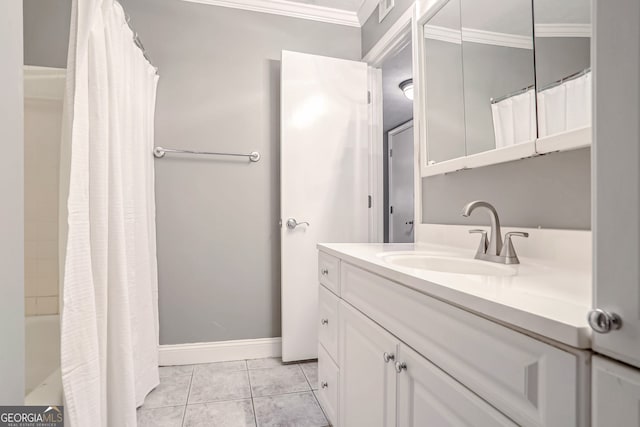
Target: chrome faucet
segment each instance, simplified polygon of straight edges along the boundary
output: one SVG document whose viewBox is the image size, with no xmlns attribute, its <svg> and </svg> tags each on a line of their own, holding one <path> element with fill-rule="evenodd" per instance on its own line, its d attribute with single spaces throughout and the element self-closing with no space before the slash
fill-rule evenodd
<svg viewBox="0 0 640 427">
<path fill-rule="evenodd" d="M 500 223 L 497 211 L 491 204 L 485 201 L 473 201 L 464 206 L 462 213 L 463 217 L 469 217 L 476 208 L 484 208 L 489 211 L 490 215 L 491 233 L 489 238 L 487 238 L 487 231 L 475 229 L 468 232 L 473 233 L 478 233 L 482 235 L 480 243 L 475 258 L 488 261 L 506 264 L 519 264 L 519 260 L 517 256 L 511 240 L 512 236 L 524 237 L 528 237 L 528 233 L 524 232 L 510 232 L 505 234 L 505 243 L 502 242 Z"/>
</svg>

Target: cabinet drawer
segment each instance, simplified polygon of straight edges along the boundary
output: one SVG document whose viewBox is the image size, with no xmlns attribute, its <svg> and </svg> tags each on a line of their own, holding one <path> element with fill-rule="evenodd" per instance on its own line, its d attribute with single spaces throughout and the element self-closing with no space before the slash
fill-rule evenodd
<svg viewBox="0 0 640 427">
<path fill-rule="evenodd" d="M 444 372 L 404 344 L 400 344 L 400 349 L 398 353 L 398 363 L 404 364 L 404 369 L 398 374 L 397 387 L 398 417 L 398 427 L 449 426 L 460 426 L 491 427 L 502 426 L 517 427 L 512 421 L 463 386 Z"/>
<path fill-rule="evenodd" d="M 319 386 L 317 394 L 320 403 L 330 423 L 335 427 L 338 420 L 337 416 L 338 412 L 339 392 L 339 369 L 335 363 L 328 354 L 322 345 L 319 345 L 318 352 L 318 376 Z"/>
<path fill-rule="evenodd" d="M 339 298 L 322 286 L 319 286 L 318 325 L 318 333 L 319 341 L 325 348 L 334 361 L 337 361 L 338 353 L 338 314 Z"/>
<path fill-rule="evenodd" d="M 319 252 L 318 267 L 318 272 L 319 282 L 325 286 L 337 295 L 340 295 L 340 288 L 339 284 L 340 278 L 340 259 L 327 254 L 323 252 Z"/>
<path fill-rule="evenodd" d="M 578 383 L 582 384 L 583 379 L 579 377 L 578 357 L 503 326 L 346 263 L 341 264 L 341 290 L 343 298 L 460 382 L 519 424 L 526 426 L 576 426 L 583 420 L 582 409 L 579 404 Z"/>
</svg>

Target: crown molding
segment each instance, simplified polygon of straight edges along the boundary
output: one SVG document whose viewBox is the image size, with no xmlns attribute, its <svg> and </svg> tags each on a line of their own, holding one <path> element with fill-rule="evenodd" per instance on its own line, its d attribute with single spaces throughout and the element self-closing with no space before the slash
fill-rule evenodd
<svg viewBox="0 0 640 427">
<path fill-rule="evenodd" d="M 430 39 L 438 40 L 450 43 L 461 44 L 463 41 L 491 45 L 532 50 L 533 44 L 531 37 L 472 29 L 462 27 L 462 31 L 444 27 L 437 26 L 425 25 L 424 30 L 424 37 Z"/>
<path fill-rule="evenodd" d="M 466 28 L 462 28 L 462 37 L 463 41 L 499 46 L 532 50 L 533 48 L 532 36 L 525 36 L 503 33 L 480 30 Z"/>
<path fill-rule="evenodd" d="M 322 22 L 355 27 L 360 27 L 360 23 L 356 12 L 339 9 L 331 8 L 285 0 L 182 0 L 189 2 L 252 11 L 279 15 Z"/>
<path fill-rule="evenodd" d="M 536 37 L 591 37 L 592 29 L 590 24 L 535 24 L 535 33 Z"/>
<path fill-rule="evenodd" d="M 429 25 L 428 24 L 424 26 L 424 37 L 427 39 L 437 40 L 449 43 L 462 44 L 461 31 L 444 27 Z"/>
</svg>

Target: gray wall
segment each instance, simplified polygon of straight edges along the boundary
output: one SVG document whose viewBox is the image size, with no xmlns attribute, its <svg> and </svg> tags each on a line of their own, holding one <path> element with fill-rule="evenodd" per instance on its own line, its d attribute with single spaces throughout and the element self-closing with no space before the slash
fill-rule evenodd
<svg viewBox="0 0 640 427">
<path fill-rule="evenodd" d="M 535 39 L 536 57 L 536 75 L 538 87 L 543 87 L 562 78 L 589 67 L 591 63 L 590 52 L 590 47 L 591 39 L 587 37 L 580 38 L 550 37 L 539 37 Z"/>
<path fill-rule="evenodd" d="M 387 15 L 381 23 L 378 22 L 378 6 L 363 25 L 361 30 L 362 38 L 361 44 L 362 56 L 364 57 L 369 51 L 391 27 L 398 19 L 410 6 L 414 4 L 415 0 L 395 0 L 395 6 Z"/>
<path fill-rule="evenodd" d="M 274 337 L 280 335 L 279 127 L 280 61 L 281 49 L 356 60 L 361 58 L 360 30 L 356 28 L 173 0 L 120 0 L 160 74 L 156 114 L 156 146 L 242 152 L 260 151 L 263 159 L 257 164 L 217 159 L 167 157 L 156 161 L 157 235 L 159 272 L 160 342 L 166 344 Z M 26 36 L 25 54 L 32 65 L 65 66 L 70 0 L 26 0 L 25 21 L 30 29 L 47 27 L 47 36 Z"/>
<path fill-rule="evenodd" d="M 263 157 L 259 163 L 249 164 L 245 161 L 167 157 L 156 162 L 157 232 L 159 273 L 160 341 L 165 344 L 259 338 L 280 336 L 280 266 L 279 131 L 280 57 L 282 49 L 350 59 L 360 59 L 360 30 L 356 28 L 173 0 L 122 0 L 123 4 L 160 75 L 156 115 L 156 145 L 168 147 L 245 152 L 260 151 Z"/>
<path fill-rule="evenodd" d="M 521 49 L 467 42 L 463 42 L 462 49 L 463 53 L 465 120 L 466 135 L 465 142 L 467 156 L 496 148 L 490 99 L 508 94 L 534 84 L 533 50 Z"/>
<path fill-rule="evenodd" d="M 24 0 L 24 64 L 29 65 L 35 65 L 62 68 L 66 68 L 66 62 L 69 38 L 69 29 L 71 13 L 71 0 Z"/>
<path fill-rule="evenodd" d="M 429 142 L 428 153 L 428 159 L 438 162 L 463 156 L 465 155 L 465 128 L 462 59 L 461 45 L 432 39 L 425 39 L 425 52 L 427 56 L 425 62 L 426 90 L 429 94 L 426 105 L 426 115 L 427 119 L 426 130 L 426 137 Z"/>
<path fill-rule="evenodd" d="M 508 226 L 555 228 L 560 229 L 591 229 L 590 202 L 590 148 L 552 154 L 490 166 L 426 178 L 422 180 L 423 223 L 450 224 L 488 224 L 488 217 L 479 213 L 464 219 L 460 214 L 463 206 L 470 201 L 481 199 L 493 203 L 499 213 L 502 224 Z"/>
<path fill-rule="evenodd" d="M 0 4 L 0 54 L 2 61 L 0 68 L 0 80 L 4 86 L 0 100 L 0 141 L 2 141 L 2 154 L 0 158 L 0 197 L 2 201 L 0 212 L 0 340 L 0 405 L 22 405 L 24 400 L 24 224 L 23 196 L 24 192 L 23 163 L 23 65 L 22 42 L 22 0 L 2 0 Z"/>
</svg>

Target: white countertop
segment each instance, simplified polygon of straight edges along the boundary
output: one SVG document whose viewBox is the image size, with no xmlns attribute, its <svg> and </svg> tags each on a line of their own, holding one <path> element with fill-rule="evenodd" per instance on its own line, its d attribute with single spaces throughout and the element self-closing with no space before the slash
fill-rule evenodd
<svg viewBox="0 0 640 427">
<path fill-rule="evenodd" d="M 476 249 L 462 249 L 458 247 L 422 243 L 416 244 L 338 243 L 318 245 L 319 250 L 342 259 L 347 262 L 425 294 L 498 321 L 576 348 L 586 349 L 591 347 L 591 330 L 587 322 L 587 314 L 591 307 L 591 268 L 568 265 L 548 259 L 541 259 L 520 256 L 520 265 L 513 266 L 518 274 L 511 276 L 484 276 L 433 271 L 394 265 L 383 260 L 378 254 L 396 251 L 416 251 L 472 259 Z"/>
</svg>

